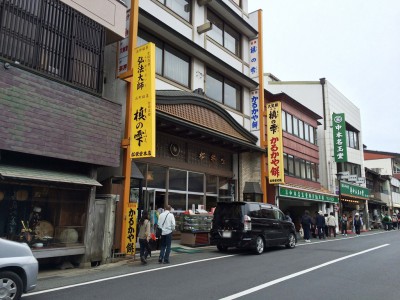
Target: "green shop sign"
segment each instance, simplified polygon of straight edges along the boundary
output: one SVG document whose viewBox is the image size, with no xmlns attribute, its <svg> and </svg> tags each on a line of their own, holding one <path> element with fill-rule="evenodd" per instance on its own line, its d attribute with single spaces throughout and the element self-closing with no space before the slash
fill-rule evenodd
<svg viewBox="0 0 400 300">
<path fill-rule="evenodd" d="M 338 203 L 339 201 L 338 196 L 332 195 L 323 194 L 315 193 L 307 191 L 290 189 L 282 187 L 279 187 L 279 196 L 290 198 L 294 198 L 298 199 L 316 201 L 323 202 Z"/>
<path fill-rule="evenodd" d="M 361 187 L 346 183 L 341 182 L 340 187 L 340 192 L 343 196 L 343 194 L 351 196 L 355 196 L 355 197 L 368 199 L 369 197 L 369 190 L 366 188 Z"/>
</svg>

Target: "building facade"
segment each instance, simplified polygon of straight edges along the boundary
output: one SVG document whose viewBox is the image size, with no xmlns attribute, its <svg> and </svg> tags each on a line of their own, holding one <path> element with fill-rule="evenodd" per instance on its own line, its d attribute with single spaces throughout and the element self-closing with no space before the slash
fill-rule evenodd
<svg viewBox="0 0 400 300">
<path fill-rule="evenodd" d="M 121 1 L 98 1 L 90 3 L 79 1 L 38 0 L 32 1 L 0 0 L 0 117 L 1 121 L 0 138 L 0 236 L 14 240 L 25 241 L 31 246 L 36 257 L 42 259 L 69 256 L 75 263 L 104 261 L 106 255 L 103 251 L 103 242 L 109 238 L 104 233 L 105 223 L 112 223 L 102 209 L 104 202 L 96 198 L 96 188 L 102 185 L 97 181 L 98 167 L 117 167 L 120 163 L 120 144 L 122 105 L 103 96 L 105 45 L 119 41 L 124 36 L 126 7 Z"/>
<path fill-rule="evenodd" d="M 388 213 L 391 214 L 396 213 L 400 208 L 400 189 L 399 191 L 400 183 L 400 154 L 396 153 L 387 152 L 364 149 L 364 161 L 365 166 L 372 170 L 376 172 L 387 179 L 387 183 L 384 188 L 381 189 L 388 198 L 386 202 L 388 207 Z"/>
<path fill-rule="evenodd" d="M 132 168 L 136 170 L 131 182 L 132 194 L 139 195 L 139 211 L 143 209 L 151 210 L 168 204 L 172 206 L 176 215 L 187 210 L 202 208 L 209 211 L 216 205 L 217 201 L 234 201 L 241 200 L 246 182 L 260 182 L 260 159 L 262 152 L 260 145 L 260 125 L 254 126 L 259 117 L 258 112 L 254 117 L 254 98 L 253 93 L 259 89 L 259 78 L 256 72 L 256 67 L 252 67 L 250 57 L 257 51 L 257 61 L 262 53 L 253 44 L 259 37 L 258 12 L 248 14 L 246 1 L 219 0 L 215 1 L 167 1 L 149 0 L 139 2 L 137 47 L 152 41 L 156 48 L 156 157 L 133 159 Z M 126 84 L 123 80 L 115 79 L 116 69 L 115 58 L 119 50 L 118 46 L 112 45 L 106 49 L 109 59 L 106 63 L 106 75 L 105 94 L 115 94 L 125 112 Z M 117 180 L 122 173 L 122 164 L 117 168 L 103 168 L 99 178 L 101 183 L 112 182 L 107 190 L 102 189 L 106 194 L 121 190 L 121 182 Z M 256 104 L 260 101 L 257 97 Z"/>
<path fill-rule="evenodd" d="M 321 185 L 319 181 L 319 166 L 320 162 L 319 153 L 319 148 L 317 144 L 317 130 L 321 116 L 315 113 L 284 93 L 274 94 L 265 90 L 265 105 L 279 101 L 281 103 L 282 111 L 281 121 L 282 127 L 284 170 L 284 184 L 268 184 L 267 190 L 269 202 L 279 206 L 282 210 L 290 215 L 298 230 L 300 229 L 301 217 L 307 209 L 312 215 L 327 206 L 332 204 L 336 209 L 339 202 L 338 196 L 332 193 Z M 266 140 L 270 139 L 267 133 Z"/>
<path fill-rule="evenodd" d="M 265 74 L 267 83 L 265 87 L 268 91 L 276 93 L 282 91 L 306 107 L 322 117 L 320 126 L 316 129 L 316 137 L 319 150 L 319 181 L 321 185 L 332 193 L 338 195 L 340 199 L 340 204 L 338 212 L 353 216 L 357 211 L 367 219 L 368 217 L 368 210 L 367 201 L 369 196 L 368 191 L 365 187 L 365 174 L 363 158 L 362 135 L 360 109 L 357 107 L 328 81 L 324 77 L 318 81 L 281 81 L 271 74 Z M 334 155 L 335 144 L 334 143 L 333 120 L 332 116 L 339 113 L 344 114 L 345 120 L 345 128 L 346 144 L 344 148 L 347 153 L 347 157 L 345 161 L 337 162 Z M 335 204 L 327 204 L 323 211 L 327 213 L 336 210 Z M 341 176 L 341 172 L 352 175 L 350 182 L 346 176 Z"/>
</svg>

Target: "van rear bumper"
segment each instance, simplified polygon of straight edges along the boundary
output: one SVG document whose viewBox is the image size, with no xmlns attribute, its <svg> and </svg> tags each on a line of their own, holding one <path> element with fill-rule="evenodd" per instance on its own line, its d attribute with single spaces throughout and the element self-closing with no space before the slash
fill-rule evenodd
<svg viewBox="0 0 400 300">
<path fill-rule="evenodd" d="M 213 245 L 220 245 L 224 247 L 248 248 L 254 248 L 256 244 L 256 239 L 251 236 L 248 232 L 244 231 L 232 231 L 232 237 L 228 238 L 226 238 L 222 237 L 222 231 L 212 230 L 210 233 L 210 244 Z"/>
</svg>

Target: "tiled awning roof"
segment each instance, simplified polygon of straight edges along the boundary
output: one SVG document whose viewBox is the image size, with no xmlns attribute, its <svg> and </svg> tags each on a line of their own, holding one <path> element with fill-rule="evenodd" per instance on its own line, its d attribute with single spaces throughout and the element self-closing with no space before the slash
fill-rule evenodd
<svg viewBox="0 0 400 300">
<path fill-rule="evenodd" d="M 63 183 L 83 185 L 94 186 L 103 186 L 97 181 L 87 176 L 81 174 L 73 173 L 69 173 L 58 171 L 48 170 L 33 168 L 29 168 L 20 166 L 8 165 L 0 165 L 0 179 L 6 178 L 10 178 L 28 180 L 41 181 Z"/>
</svg>

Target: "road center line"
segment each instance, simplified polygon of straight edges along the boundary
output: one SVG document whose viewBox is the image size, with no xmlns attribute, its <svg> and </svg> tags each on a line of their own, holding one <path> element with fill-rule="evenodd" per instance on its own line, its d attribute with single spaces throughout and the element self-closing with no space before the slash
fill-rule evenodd
<svg viewBox="0 0 400 300">
<path fill-rule="evenodd" d="M 236 256 L 235 254 L 231 255 L 227 255 L 204 259 L 194 261 L 171 265 L 165 266 L 164 264 L 162 267 L 151 269 L 130 273 L 115 276 L 106 278 L 99 279 L 81 283 L 69 285 L 41 291 L 33 292 L 26 294 L 22 295 L 22 297 L 27 297 L 35 295 L 43 294 L 52 292 L 71 288 L 76 287 L 88 285 L 101 282 L 112 280 L 125 277 L 133 276 L 146 273 L 158 271 L 165 269 L 172 268 L 180 267 L 181 266 L 204 262 L 226 258 Z"/>
<path fill-rule="evenodd" d="M 220 299 L 221 300 L 229 300 L 236 299 L 243 296 L 247 295 L 266 288 L 279 283 L 293 278 L 307 273 L 324 267 L 356 256 L 364 254 L 368 252 L 376 250 L 389 245 L 388 243 L 383 245 L 372 248 L 359 252 L 340 258 L 309 268 L 305 270 L 288 275 L 274 280 L 252 288 L 246 290 Z"/>
</svg>

